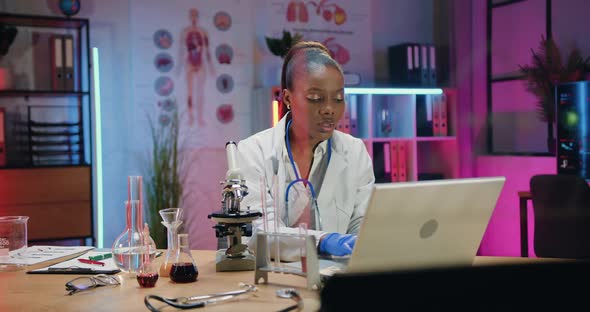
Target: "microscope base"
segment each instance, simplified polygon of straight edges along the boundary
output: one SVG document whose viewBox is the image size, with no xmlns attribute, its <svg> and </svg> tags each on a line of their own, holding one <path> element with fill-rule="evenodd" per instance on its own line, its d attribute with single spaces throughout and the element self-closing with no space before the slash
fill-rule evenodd
<svg viewBox="0 0 590 312">
<path fill-rule="evenodd" d="M 225 254 L 225 250 L 218 250 L 216 257 L 216 272 L 237 271 L 253 271 L 255 268 L 255 257 L 249 253 L 245 254 L 243 258 L 230 258 Z"/>
</svg>

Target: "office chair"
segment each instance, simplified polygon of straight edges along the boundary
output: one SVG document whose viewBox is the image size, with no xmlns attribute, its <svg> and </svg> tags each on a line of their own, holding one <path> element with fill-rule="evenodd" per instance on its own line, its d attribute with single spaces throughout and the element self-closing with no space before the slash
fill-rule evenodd
<svg viewBox="0 0 590 312">
<path fill-rule="evenodd" d="M 534 228 L 534 247 L 537 257 L 564 258 L 572 258 L 577 259 L 590 258 L 590 188 L 584 179 L 576 175 L 566 175 L 544 174 L 533 176 L 530 181 L 530 189 L 532 197 L 535 223 Z"/>
</svg>

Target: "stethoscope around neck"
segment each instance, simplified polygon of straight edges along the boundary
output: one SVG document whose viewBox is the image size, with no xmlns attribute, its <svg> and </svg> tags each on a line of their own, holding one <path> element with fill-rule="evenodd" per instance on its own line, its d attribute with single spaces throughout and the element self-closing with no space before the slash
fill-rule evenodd
<svg viewBox="0 0 590 312">
<path fill-rule="evenodd" d="M 318 230 L 322 231 L 322 222 L 318 205 L 317 204 L 317 197 L 312 183 L 308 180 L 300 177 L 296 168 L 293 157 L 290 144 L 289 135 L 289 129 L 292 122 L 292 118 L 287 122 L 285 134 L 286 146 L 289 159 L 296 177 L 296 179 L 288 184 L 285 191 L 285 201 L 286 223 L 288 225 L 290 224 L 289 219 L 289 212 L 288 195 L 291 188 L 295 183 L 302 182 L 309 186 L 312 197 L 312 201 L 316 211 L 317 217 Z M 331 157 L 331 138 L 329 138 L 327 144 L 327 154 L 328 152 L 327 166 L 329 165 Z"/>
</svg>

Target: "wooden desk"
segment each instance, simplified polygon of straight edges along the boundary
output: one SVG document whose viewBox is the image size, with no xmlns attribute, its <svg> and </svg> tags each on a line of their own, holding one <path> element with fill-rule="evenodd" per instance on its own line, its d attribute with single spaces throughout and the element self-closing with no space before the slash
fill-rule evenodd
<svg viewBox="0 0 590 312">
<path fill-rule="evenodd" d="M 173 297 L 206 294 L 239 289 L 238 282 L 253 283 L 254 271 L 236 272 L 215 272 L 215 251 L 192 251 L 199 270 L 198 282 L 186 284 L 174 284 L 167 278 L 160 277 L 155 288 L 141 289 L 133 275 L 118 273 L 122 280 L 121 286 L 106 286 L 68 296 L 65 290 L 65 283 L 78 275 L 61 275 L 27 274 L 23 271 L 15 272 L 0 272 L 0 311 L 143 311 L 147 311 L 143 301 L 146 294 L 156 294 L 168 297 Z M 305 311 L 317 311 L 320 305 L 318 292 L 305 290 L 305 281 L 302 277 L 291 275 L 269 274 L 269 285 L 259 284 L 255 295 L 245 295 L 241 300 L 206 307 L 207 311 L 225 311 L 229 310 L 250 311 L 276 311 L 294 304 L 293 300 L 279 298 L 274 294 L 277 289 L 285 287 L 296 287 L 303 294 Z M 502 264 L 516 264 L 533 263 L 562 260 L 556 259 L 521 258 L 517 257 L 476 257 L 473 265 L 480 266 Z M 32 269 L 48 265 L 44 264 L 29 267 Z M 155 307 L 161 307 L 165 304 L 155 302 Z M 177 311 L 172 308 L 168 308 L 163 311 Z M 161 256 L 158 261 L 164 261 Z"/>
<path fill-rule="evenodd" d="M 65 290 L 65 283 L 78 275 L 70 275 L 25 274 L 26 271 L 12 272 L 0 272 L 0 311 L 148 311 L 144 304 L 144 297 L 149 294 L 155 294 L 168 297 L 190 296 L 235 290 L 239 289 L 239 282 L 254 284 L 254 271 L 234 272 L 215 272 L 215 251 L 192 251 L 193 256 L 197 264 L 199 274 L 197 282 L 185 284 L 174 284 L 167 278 L 160 277 L 155 288 L 140 288 L 134 275 L 119 273 L 123 283 L 119 286 L 106 286 L 68 296 Z M 250 311 L 278 311 L 294 304 L 294 300 L 278 298 L 275 294 L 276 289 L 287 287 L 294 287 L 298 289 L 304 299 L 305 311 L 317 311 L 319 307 L 319 294 L 305 289 L 305 279 L 300 276 L 269 273 L 269 285 L 261 284 L 257 285 L 258 291 L 252 295 L 244 295 L 241 299 L 220 304 L 207 306 L 206 311 L 225 311 L 229 310 Z M 154 307 L 162 307 L 166 304 L 153 301 Z M 179 311 L 174 308 L 169 307 L 163 311 Z M 47 266 L 37 265 L 29 268 L 30 269 Z M 163 261 L 164 257 L 160 257 L 157 261 Z"/>
<path fill-rule="evenodd" d="M 532 196 L 530 191 L 519 191 L 518 194 L 519 198 L 520 216 L 520 233 L 521 257 L 529 257 L 528 248 L 528 220 L 527 201 L 532 200 Z"/>
</svg>

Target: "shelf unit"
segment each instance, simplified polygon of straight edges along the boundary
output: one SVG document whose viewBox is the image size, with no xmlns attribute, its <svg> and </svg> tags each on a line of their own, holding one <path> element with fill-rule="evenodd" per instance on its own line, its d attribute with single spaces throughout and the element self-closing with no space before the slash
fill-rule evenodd
<svg viewBox="0 0 590 312">
<path fill-rule="evenodd" d="M 385 88 L 346 88 L 346 112 L 337 129 L 347 132 L 363 140 L 372 159 L 377 183 L 459 178 L 458 150 L 456 130 L 456 92 L 452 89 L 407 89 Z M 446 125 L 446 131 L 439 127 L 443 120 Z M 402 146 L 405 151 L 397 152 Z"/>
<path fill-rule="evenodd" d="M 7 165 L 0 168 L 0 213 L 29 216 L 29 240 L 35 241 L 69 239 L 80 239 L 83 244 L 90 238 L 94 244 L 92 179 L 91 86 L 91 67 L 89 31 L 90 24 L 88 19 L 0 13 L 0 25 L 17 28 L 17 35 L 7 54 L 2 59 L 13 66 L 13 83 L 0 91 L 0 106 L 6 109 L 7 153 Z M 63 73 L 58 72 L 59 68 L 53 61 L 62 54 L 64 69 Z M 56 78 L 66 76 L 71 77 L 68 84 L 56 86 Z M 55 49 L 56 37 L 62 39 L 61 54 Z M 65 72 L 66 64 L 70 65 L 71 71 Z"/>
</svg>

